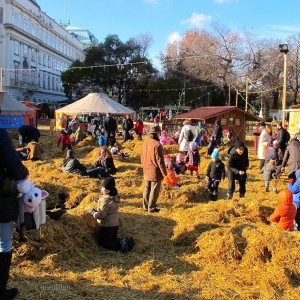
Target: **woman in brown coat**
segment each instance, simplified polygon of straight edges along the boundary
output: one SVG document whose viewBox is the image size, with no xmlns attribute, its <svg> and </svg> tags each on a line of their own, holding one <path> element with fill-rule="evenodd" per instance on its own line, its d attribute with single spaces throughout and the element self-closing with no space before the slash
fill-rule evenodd
<svg viewBox="0 0 300 300">
<path fill-rule="evenodd" d="M 145 140 L 142 145 L 141 160 L 143 171 L 144 176 L 145 186 L 143 194 L 143 209 L 152 213 L 160 211 L 156 206 L 156 204 L 159 194 L 161 186 L 161 182 L 167 174 L 166 166 L 164 162 L 163 149 L 159 141 L 158 134 L 160 130 L 157 126 L 150 126 L 149 136 Z"/>
</svg>

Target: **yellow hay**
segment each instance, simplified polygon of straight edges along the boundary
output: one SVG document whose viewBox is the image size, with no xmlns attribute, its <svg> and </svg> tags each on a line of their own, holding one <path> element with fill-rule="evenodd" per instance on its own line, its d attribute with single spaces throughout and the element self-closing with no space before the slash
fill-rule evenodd
<svg viewBox="0 0 300 300">
<path fill-rule="evenodd" d="M 180 175 L 182 186 L 178 189 L 171 189 L 164 185 L 158 201 L 161 211 L 157 215 L 142 211 L 143 176 L 140 161 L 141 142 L 136 140 L 123 143 L 118 140 L 123 150 L 130 157 L 121 159 L 114 155 L 115 163 L 119 170 L 115 177 L 121 200 L 120 214 L 121 220 L 119 235 L 133 235 L 137 243 L 134 250 L 125 255 L 118 252 L 106 251 L 95 244 L 92 234 L 98 224 L 85 211 L 90 207 L 95 207 L 100 189 L 101 180 L 85 178 L 74 174 L 63 174 L 60 169 L 65 154 L 56 145 L 56 136 L 49 137 L 45 130 L 40 140 L 45 150 L 44 160 L 39 162 L 24 162 L 30 171 L 30 178 L 41 188 L 49 192 L 48 204 L 57 204 L 59 192 L 69 195 L 66 204 L 68 209 L 57 222 L 47 217 L 47 222 L 40 230 L 26 233 L 28 241 L 25 245 L 18 242 L 18 234 L 14 236 L 14 252 L 11 276 L 13 282 L 20 290 L 20 299 L 169 299 L 298 299 L 300 291 L 299 233 L 282 231 L 269 224 L 269 217 L 278 201 L 274 192 L 264 193 L 262 176 L 257 174 L 259 162 L 252 154 L 250 149 L 251 164 L 248 178 L 246 198 L 239 200 L 237 192 L 231 201 L 225 200 L 227 180 L 220 184 L 219 201 L 209 201 L 204 178 L 207 165 L 210 161 L 205 148 L 200 149 L 201 163 L 200 168 L 201 180 L 188 174 Z M 75 152 L 80 161 L 89 167 L 96 161 L 100 148 L 91 136 L 75 146 Z M 175 157 L 178 152 L 178 145 L 167 145 L 164 149 L 165 154 L 169 153 Z M 287 182 L 282 179 L 275 184 L 279 187 L 285 186 Z M 221 148 L 221 156 L 225 161 L 227 148 Z M 76 208 L 70 208 L 77 203 Z"/>
</svg>

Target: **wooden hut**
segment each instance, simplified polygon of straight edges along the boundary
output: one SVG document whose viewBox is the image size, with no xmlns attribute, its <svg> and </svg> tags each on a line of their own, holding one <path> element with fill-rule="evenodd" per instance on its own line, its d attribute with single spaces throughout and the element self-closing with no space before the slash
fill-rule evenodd
<svg viewBox="0 0 300 300">
<path fill-rule="evenodd" d="M 234 141 L 237 139 L 245 141 L 246 133 L 246 126 L 248 121 L 257 122 L 255 121 L 260 121 L 260 118 L 253 115 L 240 109 L 240 108 L 233 106 L 210 106 L 208 107 L 202 107 L 198 108 L 186 113 L 175 116 L 174 115 L 174 119 L 179 120 L 190 119 L 195 125 L 198 121 L 205 125 L 209 132 L 215 122 L 215 121 L 219 121 L 223 129 L 226 129 L 233 132 Z"/>
</svg>

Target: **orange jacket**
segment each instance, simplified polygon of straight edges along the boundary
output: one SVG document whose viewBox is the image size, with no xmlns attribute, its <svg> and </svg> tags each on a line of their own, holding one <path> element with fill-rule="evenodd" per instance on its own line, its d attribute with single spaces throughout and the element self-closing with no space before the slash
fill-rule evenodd
<svg viewBox="0 0 300 300">
<path fill-rule="evenodd" d="M 164 177 L 163 183 L 168 184 L 168 186 L 173 187 L 178 183 L 179 183 L 181 179 L 180 178 L 175 176 L 175 174 L 174 170 L 168 169 L 167 170 L 167 176 Z"/>
<path fill-rule="evenodd" d="M 270 220 L 276 224 L 276 226 L 285 230 L 293 230 L 294 226 L 294 222 L 297 210 L 295 205 L 293 204 L 293 200 L 292 193 L 286 188 L 285 188 L 279 192 L 278 197 L 278 202 L 274 212 L 270 217 Z"/>
</svg>

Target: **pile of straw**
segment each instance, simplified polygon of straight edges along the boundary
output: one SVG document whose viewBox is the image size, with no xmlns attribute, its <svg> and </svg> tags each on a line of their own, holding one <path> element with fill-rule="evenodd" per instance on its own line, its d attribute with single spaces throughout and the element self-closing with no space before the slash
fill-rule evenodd
<svg viewBox="0 0 300 300">
<path fill-rule="evenodd" d="M 182 187 L 177 190 L 163 186 L 158 203 L 162 210 L 157 215 L 142 211 L 143 176 L 139 156 L 142 143 L 136 140 L 122 144 L 124 152 L 129 154 L 128 158 L 115 158 L 115 163 L 119 170 L 115 177 L 121 200 L 120 216 L 122 221 L 118 234 L 135 236 L 136 244 L 134 250 L 127 254 L 111 252 L 98 247 L 92 238 L 92 234 L 97 224 L 86 212 L 87 208 L 94 206 L 100 189 L 100 180 L 80 177 L 74 174 L 63 174 L 60 169 L 63 158 L 62 150 L 56 147 L 55 137 L 41 136 L 41 143 L 45 150 L 44 160 L 39 162 L 24 162 L 30 171 L 30 178 L 41 188 L 49 192 L 48 204 L 57 202 L 59 193 L 64 192 L 69 196 L 66 205 L 69 209 L 58 221 L 47 219 L 47 223 L 39 231 L 27 233 L 28 243 L 24 244 L 18 243 L 15 235 L 13 265 L 11 275 L 13 283 L 18 286 L 20 293 L 19 299 L 94 299 L 103 297 L 109 299 L 297 299 L 300 292 L 300 265 L 299 261 L 300 237 L 299 232 L 284 232 L 270 225 L 268 219 L 276 204 L 276 193 L 264 193 L 262 176 L 257 174 L 258 162 L 251 154 L 251 165 L 248 178 L 246 198 L 239 200 L 237 192 L 232 200 L 225 200 L 227 180 L 220 185 L 220 200 L 213 202 L 209 201 L 204 178 L 206 168 L 210 160 L 205 151 L 201 149 L 201 179 L 191 178 L 189 174 L 181 175 Z M 75 149 L 76 155 L 83 164 L 91 166 L 97 158 L 99 149 L 96 142 L 90 137 L 78 144 Z M 177 156 L 178 146 L 166 146 L 165 152 Z M 279 181 L 278 187 L 286 185 L 286 181 Z M 76 202 L 76 208 L 70 209 Z M 225 156 L 226 148 L 221 153 Z"/>
</svg>

